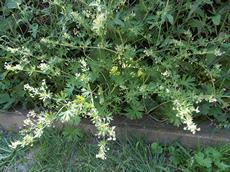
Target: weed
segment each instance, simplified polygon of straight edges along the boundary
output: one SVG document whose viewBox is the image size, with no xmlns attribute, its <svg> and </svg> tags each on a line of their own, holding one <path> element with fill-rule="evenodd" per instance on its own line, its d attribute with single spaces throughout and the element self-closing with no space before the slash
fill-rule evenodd
<svg viewBox="0 0 230 172">
<path fill-rule="evenodd" d="M 229 1 L 200 1 L 144 0 L 137 1 L 113 0 L 104 1 L 98 0 L 75 1 L 69 0 L 64 1 L 56 0 L 6 0 L 1 2 L 0 17 L 0 57 L 0 105 L 2 109 L 7 109 L 15 105 L 20 104 L 36 111 L 46 111 L 33 116 L 27 123 L 30 127 L 29 131 L 24 131 L 25 138 L 21 145 L 25 146 L 41 136 L 44 128 L 49 127 L 55 121 L 79 123 L 81 118 L 89 117 L 98 129 L 97 136 L 101 139 L 98 157 L 105 159 L 106 146 L 107 140 L 115 140 L 114 127 L 110 125 L 113 115 L 122 114 L 132 119 L 140 118 L 145 114 L 160 114 L 175 126 L 184 125 L 184 129 L 194 133 L 200 130 L 194 122 L 194 118 L 202 117 L 214 120 L 226 127 L 229 125 L 229 50 L 230 26 Z"/>
</svg>

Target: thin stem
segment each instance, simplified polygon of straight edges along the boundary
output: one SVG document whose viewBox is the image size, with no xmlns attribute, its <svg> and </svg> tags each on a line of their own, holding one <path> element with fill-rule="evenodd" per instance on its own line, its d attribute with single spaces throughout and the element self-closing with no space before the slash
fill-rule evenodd
<svg viewBox="0 0 230 172">
<path fill-rule="evenodd" d="M 89 46 L 76 46 L 66 43 L 56 43 L 62 46 L 73 48 L 80 49 L 78 48 L 85 49 L 102 49 L 113 53 L 117 54 L 117 52 L 111 49 L 105 47 L 101 47 Z"/>
<path fill-rule="evenodd" d="M 160 104 L 150 109 L 147 113 L 147 114 L 151 114 L 149 113 L 155 110 L 161 106 L 168 103 L 172 101 L 172 100 L 168 101 L 167 101 Z"/>
</svg>

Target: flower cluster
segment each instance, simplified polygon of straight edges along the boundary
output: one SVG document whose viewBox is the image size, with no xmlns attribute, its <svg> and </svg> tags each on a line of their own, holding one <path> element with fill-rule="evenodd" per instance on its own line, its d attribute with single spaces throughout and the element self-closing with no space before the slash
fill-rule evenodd
<svg viewBox="0 0 230 172">
<path fill-rule="evenodd" d="M 29 85 L 30 84 L 25 84 L 24 87 L 25 91 L 26 89 L 32 98 L 33 97 L 38 96 L 40 100 L 42 100 L 45 106 L 47 106 L 50 102 L 50 101 L 52 98 L 52 94 L 49 90 L 46 84 L 45 80 L 42 80 L 41 87 L 37 88 L 35 88 Z"/>
<path fill-rule="evenodd" d="M 174 103 L 174 108 L 177 112 L 177 118 L 178 116 L 181 120 L 186 126 L 185 128 L 184 126 L 184 130 L 188 130 L 192 132 L 194 134 L 197 132 L 195 131 L 200 131 L 200 127 L 199 129 L 196 124 L 193 122 L 192 113 L 195 112 L 199 112 L 197 108 L 196 110 L 192 105 L 185 101 L 182 102 L 178 100 L 174 100 L 173 105 Z"/>
</svg>

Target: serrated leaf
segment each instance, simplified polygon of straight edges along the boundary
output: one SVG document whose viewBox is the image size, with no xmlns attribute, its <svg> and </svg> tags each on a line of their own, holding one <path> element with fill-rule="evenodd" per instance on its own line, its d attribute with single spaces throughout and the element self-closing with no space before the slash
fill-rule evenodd
<svg viewBox="0 0 230 172">
<path fill-rule="evenodd" d="M 130 104 L 132 105 L 128 108 L 126 108 L 128 118 L 132 119 L 136 119 L 141 118 L 143 114 L 144 108 L 139 102 L 135 102 L 134 104 Z"/>
</svg>

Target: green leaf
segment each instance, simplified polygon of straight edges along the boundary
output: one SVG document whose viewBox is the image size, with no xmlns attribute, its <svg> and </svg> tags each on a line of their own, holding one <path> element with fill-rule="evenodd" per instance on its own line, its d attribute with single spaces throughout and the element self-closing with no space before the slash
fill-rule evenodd
<svg viewBox="0 0 230 172">
<path fill-rule="evenodd" d="M 221 159 L 221 154 L 218 150 L 211 147 L 208 147 L 205 151 L 206 156 L 212 157 L 211 158 L 215 161 L 219 161 L 217 160 Z"/>
<path fill-rule="evenodd" d="M 221 15 L 217 15 L 215 16 L 214 16 L 211 18 L 213 23 L 215 24 L 213 25 L 219 25 L 221 21 Z"/>
<path fill-rule="evenodd" d="M 124 26 L 124 22 L 118 18 L 117 17 L 114 19 L 114 23 L 121 26 Z"/>
<path fill-rule="evenodd" d="M 64 128 L 63 134 L 67 141 L 78 141 L 84 136 L 82 131 L 78 128 L 69 127 L 65 127 L 67 128 Z"/>
<path fill-rule="evenodd" d="M 0 74 L 0 80 L 1 82 L 4 78 L 3 74 Z"/>
<path fill-rule="evenodd" d="M 6 93 L 2 94 L 0 94 L 0 104 L 1 106 L 2 104 L 1 109 L 6 109 L 10 108 L 15 101 L 15 97 L 10 97 L 10 95 Z"/>
<path fill-rule="evenodd" d="M 141 103 L 140 103 L 136 101 L 133 105 L 132 103 L 129 108 L 126 108 L 128 118 L 132 119 L 136 119 L 141 118 L 143 114 L 144 108 Z"/>
<path fill-rule="evenodd" d="M 147 3 L 143 0 L 140 0 L 139 2 L 139 6 L 140 10 L 144 12 L 148 11 L 148 8 L 145 3 Z"/>
<path fill-rule="evenodd" d="M 31 30 L 33 38 L 36 38 L 37 36 L 38 28 L 38 24 L 35 24 L 31 25 Z"/>
<path fill-rule="evenodd" d="M 78 115 L 73 115 L 75 116 L 72 116 L 69 122 L 70 124 L 74 125 L 78 125 L 80 123 L 81 119 Z"/>
<path fill-rule="evenodd" d="M 219 107 L 209 107 L 209 109 L 205 109 L 203 110 L 208 110 L 208 114 L 204 114 L 207 115 L 212 116 L 219 122 L 225 122 L 227 119 L 227 117 L 223 111 L 222 113 L 222 109 Z M 202 108 L 201 111 L 202 112 L 203 112 Z"/>
<path fill-rule="evenodd" d="M 211 168 L 212 164 L 212 160 L 209 158 L 205 158 L 203 153 L 201 152 L 200 152 L 196 154 L 195 157 L 196 162 L 200 165 L 207 168 Z"/>
<path fill-rule="evenodd" d="M 172 15 L 170 14 L 168 14 L 166 15 L 167 19 L 172 26 L 174 22 L 174 19 Z"/>
<path fill-rule="evenodd" d="M 7 31 L 13 28 L 13 24 L 14 22 L 12 17 L 10 16 L 11 17 L 4 18 L 0 18 L 0 34 L 7 33 Z"/>
<path fill-rule="evenodd" d="M 152 153 L 157 154 L 161 154 L 163 152 L 163 148 L 161 147 L 159 143 L 152 143 L 151 146 Z"/>
<path fill-rule="evenodd" d="M 208 115 L 210 110 L 210 104 L 209 103 L 205 103 L 201 105 L 200 104 L 199 110 L 200 108 L 200 113 L 206 115 Z"/>
<path fill-rule="evenodd" d="M 9 9 L 13 9 L 18 8 L 21 3 L 22 3 L 21 0 L 6 0 L 5 2 L 5 6 Z"/>
<path fill-rule="evenodd" d="M 9 102 L 11 98 L 10 98 L 9 94 L 5 93 L 1 94 L 0 95 L 1 98 L 0 99 L 0 104 L 3 104 Z"/>
<path fill-rule="evenodd" d="M 220 162 L 219 160 L 214 162 L 217 167 L 224 171 L 224 170 L 228 170 L 226 169 L 230 168 L 230 166 L 228 165 L 223 162 Z"/>
</svg>

